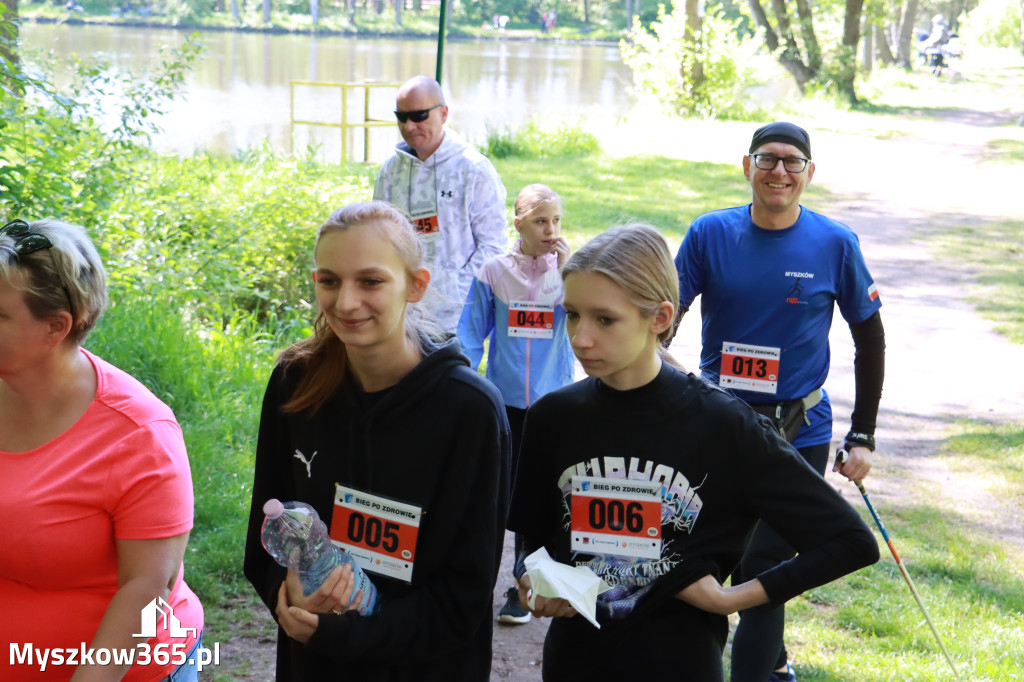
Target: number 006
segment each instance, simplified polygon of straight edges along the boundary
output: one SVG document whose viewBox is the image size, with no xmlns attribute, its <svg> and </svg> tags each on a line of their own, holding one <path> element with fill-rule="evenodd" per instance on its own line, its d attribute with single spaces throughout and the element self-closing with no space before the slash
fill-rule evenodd
<svg viewBox="0 0 1024 682">
<path fill-rule="evenodd" d="M 639 533 L 643 528 L 642 505 L 638 502 L 625 503 L 619 500 L 606 501 L 601 499 L 593 499 L 588 505 L 588 514 L 591 527 L 596 530 L 607 528 L 614 531 L 627 530 L 632 533 Z"/>
</svg>

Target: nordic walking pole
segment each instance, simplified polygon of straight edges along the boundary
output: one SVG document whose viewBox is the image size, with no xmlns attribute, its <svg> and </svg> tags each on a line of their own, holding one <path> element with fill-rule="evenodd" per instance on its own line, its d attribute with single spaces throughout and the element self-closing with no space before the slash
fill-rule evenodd
<svg viewBox="0 0 1024 682">
<path fill-rule="evenodd" d="M 896 563 L 903 577 L 922 612 L 944 656 L 954 675 L 954 680 L 959 680 L 958 672 L 937 630 L 933 624 L 922 600 L 883 523 L 870 500 L 862 481 L 857 480 L 853 482 L 858 488 Z M 838 449 L 836 456 L 841 464 L 847 461 L 849 454 L 845 449 Z"/>
</svg>

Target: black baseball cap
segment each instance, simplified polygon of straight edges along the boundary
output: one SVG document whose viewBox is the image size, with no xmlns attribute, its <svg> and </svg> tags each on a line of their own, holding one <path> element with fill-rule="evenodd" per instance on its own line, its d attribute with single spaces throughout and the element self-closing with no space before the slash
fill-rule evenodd
<svg viewBox="0 0 1024 682">
<path fill-rule="evenodd" d="M 796 147 L 805 154 L 807 158 L 811 159 L 811 153 L 809 135 L 803 128 L 787 122 L 773 122 L 759 128 L 754 133 L 748 153 L 753 153 L 764 144 L 771 142 L 781 142 L 790 144 Z"/>
</svg>

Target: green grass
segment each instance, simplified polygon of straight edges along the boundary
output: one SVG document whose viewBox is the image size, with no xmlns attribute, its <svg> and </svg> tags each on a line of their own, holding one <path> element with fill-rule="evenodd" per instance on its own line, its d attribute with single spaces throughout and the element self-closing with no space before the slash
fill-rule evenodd
<svg viewBox="0 0 1024 682">
<path fill-rule="evenodd" d="M 970 294 L 970 299 L 986 317 L 997 322 L 997 330 L 1015 343 L 1024 343 L 1024 221 L 998 221 L 990 220 L 976 226 L 962 226 L 932 239 L 935 250 L 944 258 L 954 259 L 971 268 L 975 273 L 976 284 Z M 1024 174 L 1024 162 L 1016 167 Z"/>
<path fill-rule="evenodd" d="M 997 496 L 1013 501 L 1017 510 L 1024 510 L 1024 425 L 1019 424 L 1013 425 L 987 426 L 969 422 L 958 426 L 949 440 L 948 447 L 952 454 L 947 455 L 946 460 L 952 472 L 958 474 L 966 474 L 975 470 L 990 471 L 998 475 L 990 481 Z"/>
<path fill-rule="evenodd" d="M 955 495 L 939 504 L 905 504 L 896 507 L 873 500 L 932 620 L 963 679 L 978 680 L 1011 680 L 1024 669 L 1024 587 L 1022 567 L 1024 553 L 976 533 L 971 522 L 957 511 Z M 949 668 L 917 604 L 877 531 L 883 557 L 878 564 L 791 601 L 787 608 L 787 650 L 797 662 L 799 680 L 922 680 L 951 679 Z M 858 503 L 866 522 L 875 527 L 863 504 Z M 989 462 L 993 474 L 999 465 Z M 942 499 L 939 490 L 932 499 Z"/>
<path fill-rule="evenodd" d="M 660 229 L 673 246 L 677 247 L 692 220 L 706 211 L 749 202 L 749 188 L 735 165 L 695 162 L 657 157 L 612 158 L 599 152 L 580 158 L 525 159 L 517 157 L 493 161 L 509 193 L 511 203 L 520 189 L 533 182 L 543 182 L 560 194 L 563 205 L 563 233 L 574 249 L 610 227 L 627 222 L 647 222 Z"/>
<path fill-rule="evenodd" d="M 996 139 L 989 142 L 985 151 L 984 158 L 991 162 L 996 162 L 1006 164 L 1024 164 L 1024 133 L 1022 133 L 1021 139 Z"/>
</svg>

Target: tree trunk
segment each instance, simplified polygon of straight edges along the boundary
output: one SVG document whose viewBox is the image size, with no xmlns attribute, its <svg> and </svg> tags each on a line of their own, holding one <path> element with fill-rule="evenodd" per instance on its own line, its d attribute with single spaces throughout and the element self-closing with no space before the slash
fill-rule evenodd
<svg viewBox="0 0 1024 682">
<path fill-rule="evenodd" d="M 807 53 L 807 67 L 811 72 L 816 74 L 821 69 L 821 50 L 814 31 L 812 10 L 807 0 L 797 0 L 798 16 L 800 21 L 801 31 Z"/>
<path fill-rule="evenodd" d="M 838 79 L 838 90 L 847 99 L 850 104 L 857 104 L 857 99 L 855 89 L 856 65 L 856 49 L 859 38 L 861 17 L 863 9 L 864 0 L 846 0 L 846 10 L 842 43 L 838 56 L 840 71 Z"/>
<path fill-rule="evenodd" d="M 861 32 L 862 56 L 862 71 L 869 74 L 873 69 L 874 47 L 874 35 L 871 25 L 865 17 L 863 24 L 863 28 Z"/>
<path fill-rule="evenodd" d="M 689 93 L 691 102 L 700 99 L 698 94 L 703 88 L 704 83 L 703 60 L 704 56 L 701 48 L 702 36 L 702 18 L 700 12 L 700 0 L 685 0 L 686 28 L 684 34 L 684 40 L 688 47 L 690 61 L 688 73 L 682 73 L 684 85 Z"/>
<path fill-rule="evenodd" d="M 262 19 L 265 24 L 270 22 L 271 14 L 271 0 L 263 0 L 263 10 Z"/>
<path fill-rule="evenodd" d="M 404 4 L 404 0 L 395 0 L 395 21 L 397 26 L 402 26 L 402 12 Z"/>
<path fill-rule="evenodd" d="M 311 19 L 312 25 L 317 26 L 319 17 L 319 0 L 310 0 L 310 5 Z"/>
<path fill-rule="evenodd" d="M 632 27 L 633 7 L 632 0 L 625 0 L 625 5 L 626 27 L 628 31 Z"/>
<path fill-rule="evenodd" d="M 583 4 L 584 14 L 584 23 L 589 24 L 590 20 L 589 18 L 590 10 L 590 0 L 584 0 Z"/>
<path fill-rule="evenodd" d="M 383 13 L 384 5 L 384 0 L 374 0 L 375 13 L 379 15 Z"/>
<path fill-rule="evenodd" d="M 788 47 L 784 51 L 778 54 L 778 60 L 793 76 L 802 93 L 807 83 L 816 75 L 801 59 L 798 50 L 792 53 Z M 765 42 L 771 52 L 776 53 L 780 45 L 780 36 L 771 25 L 759 0 L 747 0 L 756 22 L 765 32 Z M 773 7 L 776 2 L 781 5 L 783 0 L 773 0 Z M 787 45 L 794 40 L 790 34 Z M 788 17 L 785 23 L 788 27 Z M 780 22 L 780 32 L 783 30 Z M 783 4 L 783 11 L 785 14 L 785 8 Z"/>
<path fill-rule="evenodd" d="M 883 63 L 891 66 L 896 62 L 891 50 L 887 33 L 881 26 L 875 24 L 875 40 L 878 53 L 878 59 Z"/>
<path fill-rule="evenodd" d="M 230 6 L 233 19 L 237 24 L 241 22 L 238 0 L 231 0 Z"/>
<path fill-rule="evenodd" d="M 898 36 L 898 43 L 896 63 L 901 66 L 909 69 L 913 62 L 913 55 L 911 54 L 913 35 L 914 23 L 917 13 L 919 0 L 906 0 L 900 20 Z"/>
</svg>

